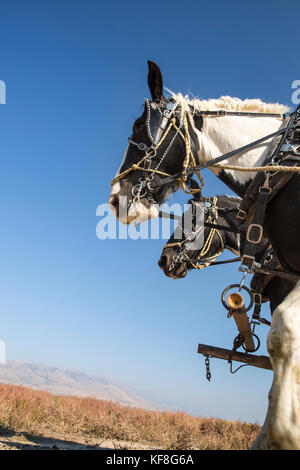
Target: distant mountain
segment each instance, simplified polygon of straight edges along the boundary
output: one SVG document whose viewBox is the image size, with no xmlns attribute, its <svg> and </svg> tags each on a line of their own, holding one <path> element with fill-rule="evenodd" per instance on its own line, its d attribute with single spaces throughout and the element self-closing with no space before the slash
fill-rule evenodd
<svg viewBox="0 0 300 470">
<path fill-rule="evenodd" d="M 7 361 L 5 365 L 0 365 L 0 383 L 8 383 L 16 385 L 22 385 L 33 388 L 48 391 L 55 394 L 71 395 L 75 396 L 88 397 L 86 396 L 117 402 L 124 405 L 139 407 L 152 410 L 161 408 L 144 397 L 140 396 L 133 391 L 127 386 L 111 382 L 107 379 L 99 376 L 90 376 L 75 370 L 68 370 L 36 364 L 26 363 L 19 361 L 12 360 Z"/>
</svg>

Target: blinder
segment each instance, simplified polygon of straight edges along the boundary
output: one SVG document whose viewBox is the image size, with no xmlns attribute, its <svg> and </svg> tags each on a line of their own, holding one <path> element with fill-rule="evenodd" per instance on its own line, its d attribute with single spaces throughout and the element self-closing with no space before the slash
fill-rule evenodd
<svg viewBox="0 0 300 470">
<path fill-rule="evenodd" d="M 176 103 L 173 101 L 168 101 L 164 104 L 166 104 L 165 109 L 161 110 L 160 106 L 156 102 L 146 99 L 146 108 L 147 112 L 146 123 L 147 133 L 153 147 L 157 146 L 176 107 Z"/>
<path fill-rule="evenodd" d="M 199 202 L 192 199 L 188 203 L 188 209 L 183 215 L 182 220 L 182 224 L 177 227 L 181 229 L 181 240 L 184 233 L 185 238 L 185 242 L 183 246 L 185 251 L 194 251 L 202 249 L 205 241 L 204 238 L 204 215 L 207 211 L 206 209 L 207 207 L 205 202 Z M 176 229 L 175 232 L 176 235 Z"/>
<path fill-rule="evenodd" d="M 179 253 L 174 253 L 172 262 L 169 268 L 169 272 L 174 268 L 176 263 L 186 262 L 190 266 L 197 269 L 202 269 L 214 263 L 216 258 L 223 252 L 225 247 L 222 235 L 215 224 L 210 228 L 208 236 L 205 238 L 205 234 L 204 229 L 207 222 L 218 221 L 218 216 L 217 197 L 206 198 L 202 201 L 196 201 L 193 199 L 189 201 L 189 207 L 182 218 L 182 223 L 177 228 L 174 233 L 174 239 L 181 239 L 179 242 L 172 242 L 165 245 L 165 248 L 176 246 L 179 247 Z M 220 249 L 213 255 L 208 255 L 213 238 L 216 233 L 220 241 Z M 200 252 L 196 259 L 190 259 L 188 252 L 198 251 Z M 181 238 L 184 233 L 185 238 Z"/>
</svg>

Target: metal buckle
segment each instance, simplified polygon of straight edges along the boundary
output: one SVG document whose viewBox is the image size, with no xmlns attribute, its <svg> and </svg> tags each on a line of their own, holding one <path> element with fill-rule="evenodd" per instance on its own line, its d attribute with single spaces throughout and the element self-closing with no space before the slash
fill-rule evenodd
<svg viewBox="0 0 300 470">
<path fill-rule="evenodd" d="M 239 271 L 251 274 L 253 274 L 254 271 L 253 270 L 255 263 L 255 257 L 253 256 L 247 255 L 243 255 L 241 260 L 241 264 L 239 268 L 238 269 Z M 251 263 L 247 263 L 246 259 L 250 260 Z"/>
<path fill-rule="evenodd" d="M 247 241 L 250 243 L 254 244 L 258 244 L 261 242 L 263 235 L 263 227 L 260 225 L 256 224 L 253 224 L 249 225 L 246 236 Z M 259 229 L 259 233 L 257 238 L 252 238 L 250 237 L 252 229 L 254 229 L 257 228 Z"/>
<path fill-rule="evenodd" d="M 238 209 L 238 211 L 237 218 L 241 220 L 245 220 L 247 215 L 246 211 L 242 210 L 243 209 Z"/>
<path fill-rule="evenodd" d="M 139 150 L 146 151 L 147 151 L 148 147 L 147 148 L 146 144 L 142 143 L 139 143 L 137 146 Z"/>
<path fill-rule="evenodd" d="M 283 144 L 280 150 L 280 153 L 286 154 L 285 153 L 289 154 L 292 153 L 295 155 L 300 155 L 300 145 L 296 144 L 286 143 L 287 144 Z"/>
<path fill-rule="evenodd" d="M 166 109 L 163 111 L 163 114 L 165 118 L 170 119 L 172 115 L 172 110 Z"/>
<path fill-rule="evenodd" d="M 208 198 L 205 198 L 203 205 L 204 205 L 203 210 L 204 208 L 204 213 L 206 213 L 206 214 L 210 212 L 210 208 L 212 207 L 212 202 L 211 204 L 210 198 L 206 197 Z"/>
<path fill-rule="evenodd" d="M 296 156 L 299 156 L 300 154 L 300 145 L 293 145 L 293 151 Z"/>
<path fill-rule="evenodd" d="M 257 305 L 261 305 L 262 303 L 262 294 L 254 292 L 253 295 L 254 303 Z"/>
<path fill-rule="evenodd" d="M 263 192 L 263 191 L 267 193 L 267 194 L 271 194 L 272 190 L 272 188 L 265 186 L 260 186 L 259 191 L 259 192 Z M 275 169 L 274 171 L 276 171 Z"/>
</svg>

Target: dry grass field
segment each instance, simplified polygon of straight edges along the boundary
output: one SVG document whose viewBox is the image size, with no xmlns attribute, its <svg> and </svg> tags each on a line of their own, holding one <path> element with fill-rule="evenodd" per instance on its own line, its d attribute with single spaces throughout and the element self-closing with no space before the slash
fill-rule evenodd
<svg viewBox="0 0 300 470">
<path fill-rule="evenodd" d="M 158 449 L 245 450 L 249 448 L 260 430 L 260 426 L 256 424 L 245 423 L 237 421 L 233 422 L 212 418 L 193 417 L 185 413 L 175 412 L 147 411 L 139 408 L 125 407 L 115 403 L 93 398 L 82 398 L 58 395 L 19 386 L 0 384 L 0 449 L 40 448 L 60 448 L 59 443 L 66 443 L 62 448 L 89 448 Z"/>
</svg>

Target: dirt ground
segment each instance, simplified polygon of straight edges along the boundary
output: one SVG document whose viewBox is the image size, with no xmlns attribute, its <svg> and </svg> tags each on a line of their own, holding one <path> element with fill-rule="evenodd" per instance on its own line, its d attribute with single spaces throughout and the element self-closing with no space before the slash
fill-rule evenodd
<svg viewBox="0 0 300 470">
<path fill-rule="evenodd" d="M 153 447 L 136 443 L 121 441 L 104 440 L 102 441 L 98 439 L 83 437 L 75 435 L 62 435 L 60 434 L 48 436 L 31 435 L 24 433 L 0 432 L 0 450 L 114 450 L 118 449 L 129 450 L 140 450 L 153 449 Z"/>
</svg>

